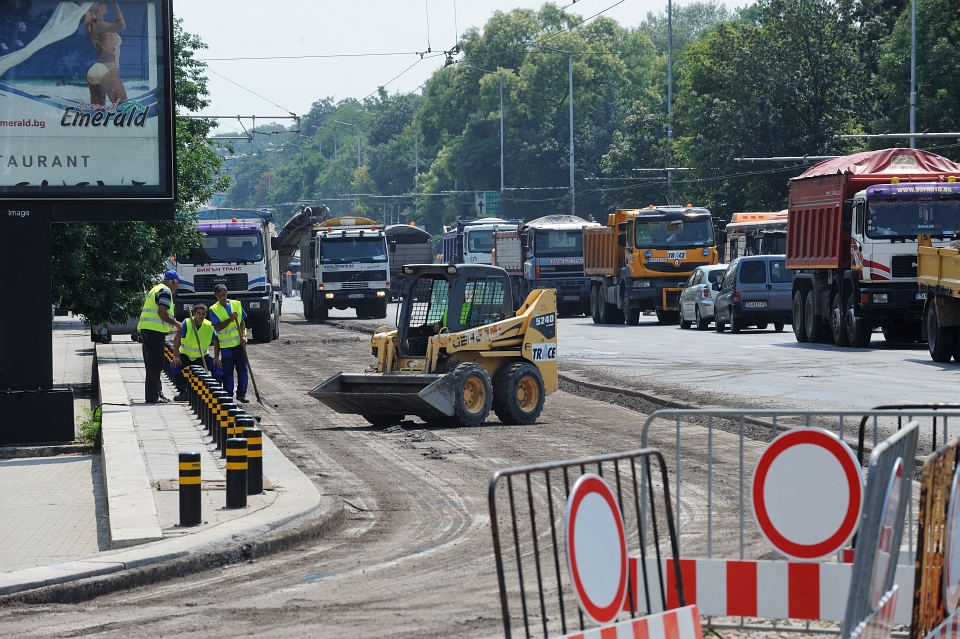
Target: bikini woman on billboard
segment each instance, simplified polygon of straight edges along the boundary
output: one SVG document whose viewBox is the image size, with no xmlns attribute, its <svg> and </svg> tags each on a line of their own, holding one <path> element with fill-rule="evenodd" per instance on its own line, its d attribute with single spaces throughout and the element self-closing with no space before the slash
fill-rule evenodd
<svg viewBox="0 0 960 639">
<path fill-rule="evenodd" d="M 91 104 L 103 106 L 108 99 L 114 105 L 128 99 L 120 77 L 119 62 L 121 39 L 118 33 L 127 27 L 117 2 L 112 3 L 115 22 L 106 22 L 107 4 L 102 2 L 93 5 L 85 15 L 85 29 L 99 56 L 98 60 L 89 70 L 87 76 Z"/>
</svg>

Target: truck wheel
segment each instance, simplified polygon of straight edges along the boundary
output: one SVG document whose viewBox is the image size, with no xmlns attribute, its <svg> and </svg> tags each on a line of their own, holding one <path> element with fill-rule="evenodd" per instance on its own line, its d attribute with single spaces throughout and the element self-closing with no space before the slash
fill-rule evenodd
<svg viewBox="0 0 960 639">
<path fill-rule="evenodd" d="M 384 298 L 384 300 L 374 303 L 375 313 L 374 311 L 373 315 L 375 319 L 383 319 L 387 317 L 388 303 Z"/>
<path fill-rule="evenodd" d="M 462 363 L 453 370 L 455 399 L 454 418 L 461 426 L 477 426 L 483 424 L 488 417 L 492 406 L 493 392 L 491 381 L 485 370 L 476 363 Z"/>
<path fill-rule="evenodd" d="M 320 306 L 322 307 L 317 308 L 316 310 L 314 319 L 318 320 L 323 321 L 327 320 L 329 316 L 329 308 Z"/>
<path fill-rule="evenodd" d="M 599 309 L 600 299 L 598 287 L 591 287 L 590 298 L 590 316 L 595 324 L 600 324 L 601 321 Z"/>
<path fill-rule="evenodd" d="M 539 370 L 535 365 L 525 362 L 515 362 L 502 367 L 495 376 L 493 384 L 493 409 L 500 421 L 505 424 L 533 424 L 542 412 L 545 394 L 542 377 Z"/>
<path fill-rule="evenodd" d="M 731 314 L 730 323 L 730 331 L 735 334 L 740 333 L 744 326 L 744 322 L 742 318 L 738 317 L 735 315 Z"/>
<path fill-rule="evenodd" d="M 639 325 L 641 315 L 641 311 L 638 306 L 637 308 L 630 308 L 627 314 L 626 323 L 631 326 L 635 326 Z"/>
<path fill-rule="evenodd" d="M 796 291 L 793 298 L 792 311 L 792 328 L 797 342 L 807 342 L 804 317 L 805 297 L 805 293 L 802 289 Z"/>
<path fill-rule="evenodd" d="M 582 314 L 586 317 L 592 317 L 592 304 L 589 302 L 584 302 L 582 305 Z"/>
<path fill-rule="evenodd" d="M 253 341 L 257 343 L 269 343 L 271 331 L 269 315 L 252 327 Z"/>
<path fill-rule="evenodd" d="M 954 348 L 956 344 L 956 327 L 940 327 L 936 313 L 932 303 L 928 307 L 925 319 L 927 323 L 928 347 L 932 360 L 941 363 L 949 361 L 954 353 Z"/>
<path fill-rule="evenodd" d="M 305 320 L 310 321 L 314 319 L 314 308 L 311 294 L 305 289 L 301 293 L 301 299 L 303 307 L 303 312 Z"/>
<path fill-rule="evenodd" d="M 841 304 L 841 298 L 839 290 L 832 297 L 830 313 L 830 324 L 832 337 L 835 344 L 840 347 L 850 346 L 844 324 L 844 310 Z"/>
<path fill-rule="evenodd" d="M 379 427 L 386 427 L 400 423 L 405 416 L 403 415 L 376 415 L 364 414 L 360 416 L 371 424 L 371 425 Z"/>
<path fill-rule="evenodd" d="M 849 346 L 856 348 L 865 348 L 869 347 L 871 340 L 873 327 L 871 323 L 864 318 L 859 318 L 855 317 L 855 301 L 854 292 L 852 291 L 846 296 L 844 307 L 845 333 Z"/>
<path fill-rule="evenodd" d="M 828 337 L 827 329 L 820 317 L 815 314 L 815 295 L 814 291 L 808 291 L 805 297 L 804 310 L 804 323 L 808 342 L 813 343 L 824 343 Z"/>
</svg>

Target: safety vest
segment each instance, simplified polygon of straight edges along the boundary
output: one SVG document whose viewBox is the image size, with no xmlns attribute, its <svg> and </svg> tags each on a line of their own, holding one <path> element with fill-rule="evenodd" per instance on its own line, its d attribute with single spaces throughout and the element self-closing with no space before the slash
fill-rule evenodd
<svg viewBox="0 0 960 639">
<path fill-rule="evenodd" d="M 241 303 L 237 301 L 228 299 L 227 303 L 231 310 L 229 312 L 219 301 L 210 307 L 210 311 L 215 315 L 219 323 L 223 322 L 230 318 L 231 312 L 234 311 L 238 313 L 238 317 L 237 321 L 231 320 L 227 326 L 217 332 L 219 342 L 221 348 L 230 348 L 240 346 L 240 334 L 238 328 L 238 324 L 242 320 L 243 314 Z"/>
<path fill-rule="evenodd" d="M 206 354 L 212 342 L 214 334 L 214 329 L 212 323 L 206 319 L 197 330 L 194 320 L 188 319 L 183 323 L 186 328 L 186 335 L 181 337 L 179 352 L 186 355 L 192 360 L 196 360 Z"/>
<path fill-rule="evenodd" d="M 159 312 L 159 306 L 156 299 L 158 294 L 163 290 L 170 292 L 169 287 L 162 283 L 154 287 L 147 293 L 137 328 L 139 330 L 150 330 L 165 333 L 169 333 L 172 327 L 161 319 Z"/>
</svg>

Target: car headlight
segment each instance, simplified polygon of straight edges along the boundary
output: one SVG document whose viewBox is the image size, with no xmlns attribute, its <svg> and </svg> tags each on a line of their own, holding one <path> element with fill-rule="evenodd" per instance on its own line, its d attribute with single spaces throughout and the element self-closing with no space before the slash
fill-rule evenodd
<svg viewBox="0 0 960 639">
<path fill-rule="evenodd" d="M 647 280 L 635 280 L 633 284 L 633 288 L 651 288 L 651 282 Z"/>
</svg>

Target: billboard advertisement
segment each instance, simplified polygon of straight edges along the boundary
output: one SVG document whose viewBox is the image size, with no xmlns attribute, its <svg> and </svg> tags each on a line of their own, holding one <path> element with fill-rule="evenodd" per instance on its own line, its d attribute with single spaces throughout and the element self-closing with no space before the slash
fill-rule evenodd
<svg viewBox="0 0 960 639">
<path fill-rule="evenodd" d="M 171 74 L 172 47 L 170 0 L 129 0 L 109 3 L 0 0 L 0 199 L 131 199 L 161 201 L 173 199 L 173 126 Z"/>
</svg>

